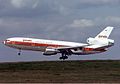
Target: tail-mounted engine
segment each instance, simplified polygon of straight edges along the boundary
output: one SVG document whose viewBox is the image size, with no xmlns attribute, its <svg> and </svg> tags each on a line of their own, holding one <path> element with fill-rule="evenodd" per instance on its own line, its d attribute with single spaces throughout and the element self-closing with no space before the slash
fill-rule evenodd
<svg viewBox="0 0 120 84">
<path fill-rule="evenodd" d="M 114 40 L 110 39 L 100 39 L 92 38 L 88 38 L 87 41 L 88 44 L 93 45 L 109 45 L 110 46 L 114 45 Z"/>
</svg>

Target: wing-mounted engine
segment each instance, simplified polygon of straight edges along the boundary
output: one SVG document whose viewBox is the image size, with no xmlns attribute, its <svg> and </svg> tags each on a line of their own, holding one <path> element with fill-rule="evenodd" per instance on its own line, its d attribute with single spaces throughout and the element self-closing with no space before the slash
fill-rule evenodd
<svg viewBox="0 0 120 84">
<path fill-rule="evenodd" d="M 83 52 L 83 47 L 78 47 L 80 48 L 71 49 L 72 53 L 74 54 L 78 54 Z"/>
<path fill-rule="evenodd" d="M 52 55 L 56 55 L 58 52 L 58 50 L 52 47 L 48 47 L 47 49 L 46 47 L 45 53 L 44 51 L 43 55 L 49 55 L 47 56 Z"/>
</svg>

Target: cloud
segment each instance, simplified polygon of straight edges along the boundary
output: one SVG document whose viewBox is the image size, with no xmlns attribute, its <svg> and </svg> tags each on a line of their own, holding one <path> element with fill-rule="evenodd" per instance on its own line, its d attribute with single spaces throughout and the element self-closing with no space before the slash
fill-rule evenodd
<svg viewBox="0 0 120 84">
<path fill-rule="evenodd" d="M 95 25 L 93 21 L 91 20 L 85 19 L 81 19 L 79 20 L 74 20 L 72 24 L 69 25 L 72 27 L 82 27 L 82 28 L 86 27 L 90 27 Z"/>
<path fill-rule="evenodd" d="M 120 6 L 116 4 L 120 4 L 120 1 L 118 0 L 0 0 L 0 17 L 15 17 L 19 18 L 23 17 L 24 18 L 33 17 L 31 18 L 36 17 L 34 18 L 39 17 L 45 15 L 58 15 L 65 16 L 78 14 L 76 13 L 84 9 L 89 8 L 93 8 L 93 7 L 95 8 L 99 6 L 99 7 L 104 6 L 112 6 L 110 5 L 118 6 Z"/>
<path fill-rule="evenodd" d="M 79 2 L 82 4 L 86 4 L 95 6 L 96 5 L 111 5 L 115 4 L 115 5 L 120 3 L 120 1 L 118 0 L 83 0 Z"/>
<path fill-rule="evenodd" d="M 114 16 L 109 16 L 105 18 L 105 21 L 108 22 L 116 23 L 120 23 L 120 17 Z"/>
<path fill-rule="evenodd" d="M 112 15 L 114 16 L 110 16 L 98 17 L 94 18 L 94 21 L 97 26 L 99 25 L 100 26 L 104 26 L 102 25 L 107 26 L 109 26 L 107 25 L 112 26 L 119 26 L 120 21 L 120 17 L 118 16 L 116 16 Z"/>
<path fill-rule="evenodd" d="M 23 1 L 25 0 L 11 0 L 12 5 L 17 8 L 21 8 L 23 5 Z"/>
<path fill-rule="evenodd" d="M 40 0 L 11 0 L 11 4 L 16 8 L 21 8 L 25 7 L 36 8 L 38 4 L 38 1 Z"/>
</svg>

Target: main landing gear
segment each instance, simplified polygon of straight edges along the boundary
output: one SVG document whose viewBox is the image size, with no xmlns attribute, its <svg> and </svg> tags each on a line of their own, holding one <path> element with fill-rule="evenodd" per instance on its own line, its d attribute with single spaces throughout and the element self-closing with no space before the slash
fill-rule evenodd
<svg viewBox="0 0 120 84">
<path fill-rule="evenodd" d="M 61 60 L 69 59 L 68 58 L 68 56 L 64 53 L 62 53 L 62 57 L 58 58 Z"/>
<path fill-rule="evenodd" d="M 61 60 L 69 59 L 68 58 L 67 56 L 66 56 L 58 58 Z"/>
</svg>

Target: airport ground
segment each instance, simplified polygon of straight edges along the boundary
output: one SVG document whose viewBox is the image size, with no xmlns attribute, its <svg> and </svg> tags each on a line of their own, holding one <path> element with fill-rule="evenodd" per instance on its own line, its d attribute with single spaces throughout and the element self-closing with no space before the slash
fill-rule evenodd
<svg viewBox="0 0 120 84">
<path fill-rule="evenodd" d="M 92 60 L 90 61 L 52 61 L 46 62 L 48 61 L 38 62 L 27 62 L 9 63 L 0 63 L 0 82 L 3 83 L 90 83 L 120 83 L 120 61 L 118 60 L 100 60 L 94 61 L 96 60 Z"/>
</svg>

